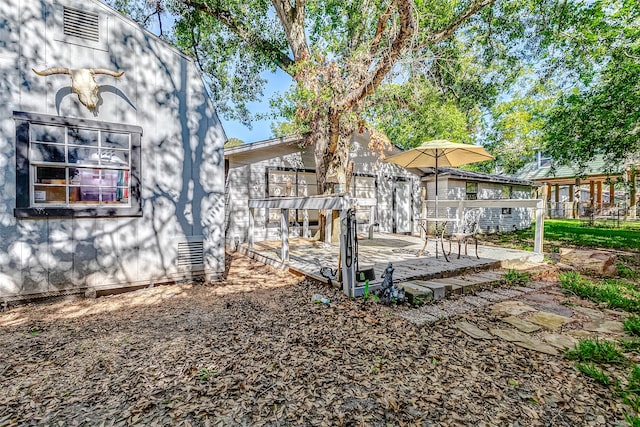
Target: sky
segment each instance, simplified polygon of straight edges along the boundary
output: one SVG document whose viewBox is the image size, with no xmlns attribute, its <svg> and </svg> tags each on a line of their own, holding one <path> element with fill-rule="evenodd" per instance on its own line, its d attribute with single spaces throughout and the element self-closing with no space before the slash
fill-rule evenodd
<svg viewBox="0 0 640 427">
<path fill-rule="evenodd" d="M 269 139 L 273 137 L 271 129 L 272 120 L 267 120 L 253 121 L 251 129 L 236 121 L 230 121 L 221 116 L 220 117 L 223 127 L 228 138 L 237 138 L 247 143 Z M 257 102 L 249 104 L 249 111 L 253 114 L 268 113 L 270 109 L 269 101 L 275 93 L 283 93 L 291 86 L 291 77 L 279 70 L 275 73 L 266 72 L 261 75 L 267 82 L 261 102 Z"/>
</svg>

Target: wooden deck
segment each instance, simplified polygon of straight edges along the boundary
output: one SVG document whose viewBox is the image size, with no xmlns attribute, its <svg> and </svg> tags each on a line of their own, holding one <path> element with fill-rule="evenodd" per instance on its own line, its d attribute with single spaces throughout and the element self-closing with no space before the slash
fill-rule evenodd
<svg viewBox="0 0 640 427">
<path fill-rule="evenodd" d="M 478 254 L 481 259 L 476 259 L 474 247 L 469 244 L 469 255 L 464 255 L 464 247 L 460 259 L 457 259 L 457 246 L 453 246 L 449 262 L 441 255 L 435 258 L 435 240 L 430 239 L 424 254 L 418 257 L 418 253 L 425 243 L 421 238 L 414 236 L 386 234 L 374 234 L 374 239 L 358 239 L 358 257 L 360 269 L 374 268 L 376 279 L 370 282 L 370 286 L 374 287 L 382 282 L 381 276 L 389 262 L 393 263 L 394 273 L 394 283 L 417 279 L 428 279 L 455 276 L 471 270 L 478 270 L 496 268 L 509 263 L 541 261 L 541 255 L 529 252 L 493 246 L 478 245 Z M 293 237 L 289 242 L 290 260 L 287 266 L 280 257 L 280 241 L 270 241 L 256 242 L 252 251 L 248 250 L 246 246 L 241 247 L 245 253 L 259 261 L 291 270 L 318 280 L 327 281 L 320 273 L 321 267 L 337 268 L 338 264 L 339 248 L 337 244 L 330 245 L 314 240 Z"/>
</svg>

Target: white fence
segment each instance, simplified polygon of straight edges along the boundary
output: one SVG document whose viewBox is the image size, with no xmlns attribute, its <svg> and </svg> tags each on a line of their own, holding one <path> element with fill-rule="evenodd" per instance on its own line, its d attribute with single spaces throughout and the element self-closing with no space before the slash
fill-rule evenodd
<svg viewBox="0 0 640 427">
<path fill-rule="evenodd" d="M 436 212 L 436 217 L 441 217 L 443 209 L 455 208 L 457 216 L 456 220 L 461 223 L 465 210 L 476 208 L 485 209 L 516 208 L 526 208 L 534 210 L 535 224 L 535 236 L 534 253 L 542 254 L 543 248 L 544 214 L 546 208 L 544 199 L 481 199 L 479 200 L 438 200 L 438 212 Z M 423 216 L 426 216 L 426 212 L 432 210 L 435 212 L 436 200 L 423 200 Z"/>
</svg>

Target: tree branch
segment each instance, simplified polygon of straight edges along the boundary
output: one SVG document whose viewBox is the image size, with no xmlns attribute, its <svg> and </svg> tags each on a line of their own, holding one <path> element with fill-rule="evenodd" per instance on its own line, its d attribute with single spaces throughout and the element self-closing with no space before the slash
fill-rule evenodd
<svg viewBox="0 0 640 427">
<path fill-rule="evenodd" d="M 385 12 L 379 17 L 377 25 L 375 34 L 371 44 L 370 53 L 373 57 L 374 56 L 379 47 L 379 44 L 382 38 L 382 35 L 384 31 L 386 22 L 388 21 L 391 15 L 392 6 L 394 5 L 393 0 L 389 5 Z"/>
<path fill-rule="evenodd" d="M 483 8 L 493 3 L 496 0 L 482 0 L 473 4 L 459 15 L 456 19 L 445 28 L 433 34 L 426 39 L 422 46 L 439 42 L 451 36 L 456 29 L 470 17 Z"/>
<path fill-rule="evenodd" d="M 294 56 L 294 60 L 298 61 L 302 61 L 310 57 L 310 50 L 307 43 L 304 27 L 304 15 L 306 0 L 296 0 L 296 7 L 292 6 L 289 0 L 272 0 L 273 5 L 284 29 L 288 42 Z"/>
<path fill-rule="evenodd" d="M 284 71 L 289 73 L 288 69 L 294 63 L 292 59 L 267 40 L 264 39 L 254 32 L 244 27 L 243 23 L 237 19 L 228 11 L 202 3 L 197 0 L 182 0 L 183 4 L 216 19 L 234 33 L 247 44 L 259 52 L 270 54 L 278 66 Z"/>
<path fill-rule="evenodd" d="M 406 44 L 414 34 L 416 27 L 415 19 L 412 11 L 413 3 L 411 0 L 396 0 L 400 24 L 400 27 L 394 39 L 381 54 L 381 58 L 373 71 L 369 73 L 360 85 L 346 96 L 338 107 L 345 111 L 350 110 L 354 105 L 372 93 L 380 84 L 397 60 Z"/>
</svg>

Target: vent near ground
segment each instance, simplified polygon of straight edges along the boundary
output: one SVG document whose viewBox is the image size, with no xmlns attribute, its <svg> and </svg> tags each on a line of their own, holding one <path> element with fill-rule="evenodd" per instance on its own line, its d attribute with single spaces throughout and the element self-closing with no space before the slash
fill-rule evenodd
<svg viewBox="0 0 640 427">
<path fill-rule="evenodd" d="M 204 262 L 203 256 L 204 252 L 203 247 L 203 241 L 193 241 L 191 242 L 182 242 L 178 243 L 178 252 L 177 265 L 180 267 L 184 267 L 202 265 Z"/>
<path fill-rule="evenodd" d="M 63 22 L 63 29 L 64 35 L 76 37 L 87 40 L 98 42 L 100 41 L 100 36 L 99 15 L 92 13 L 76 9 L 64 7 Z"/>
</svg>

